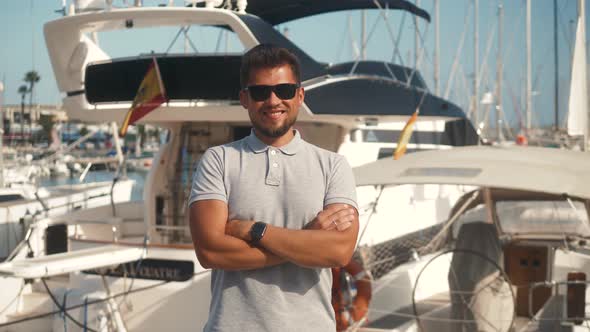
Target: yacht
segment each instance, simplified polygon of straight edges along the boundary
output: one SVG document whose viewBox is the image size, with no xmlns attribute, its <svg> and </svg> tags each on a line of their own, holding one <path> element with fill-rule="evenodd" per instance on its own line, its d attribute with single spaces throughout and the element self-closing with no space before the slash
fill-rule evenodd
<svg viewBox="0 0 590 332">
<path fill-rule="evenodd" d="M 202 329 L 207 319 L 210 299 L 210 270 L 203 268 L 196 259 L 189 230 L 186 202 L 195 165 L 207 148 L 243 138 L 250 133 L 249 117 L 238 101 L 240 58 L 244 51 L 261 43 L 271 43 L 288 48 L 302 60 L 302 84 L 306 92 L 305 103 L 300 110 L 297 127 L 304 139 L 323 148 L 344 154 L 354 166 L 392 155 L 401 128 L 418 108 L 420 115 L 409 150 L 445 149 L 478 143 L 477 134 L 461 109 L 451 102 L 431 94 L 417 70 L 386 62 L 360 61 L 330 65 L 316 61 L 277 30 L 276 25 L 309 16 L 336 11 L 376 8 L 373 0 L 335 0 L 316 2 L 311 7 L 308 1 L 206 1 L 184 6 L 118 6 L 110 1 L 80 1 L 64 8 L 65 16 L 44 24 L 45 39 L 59 89 L 64 95 L 63 104 L 70 118 L 93 122 L 122 122 L 150 63 L 156 58 L 169 100 L 140 120 L 167 130 L 168 138 L 155 155 L 145 180 L 143 200 L 78 210 L 65 216 L 40 220 L 27 234 L 24 243 L 7 262 L 0 265 L 1 287 L 6 290 L 0 300 L 0 331 L 19 329 L 31 331 L 91 330 L 144 331 L 192 331 Z M 362 245 L 369 245 L 434 223 L 451 208 L 450 201 L 462 195 L 466 189 L 412 185 L 403 189 L 379 192 L 373 189 L 359 193 L 363 225 L 376 215 L 390 222 L 379 227 L 363 226 Z M 172 53 L 172 46 L 156 53 L 150 37 L 147 50 L 121 56 L 110 56 L 105 40 L 115 33 L 125 34 L 131 31 L 164 28 L 173 36 L 171 45 L 182 35 L 190 52 Z M 384 197 L 412 194 L 411 208 L 423 210 L 441 208 L 439 212 L 425 212 L 429 220 L 422 222 L 402 220 L 392 227 L 390 209 L 408 204 L 408 197 L 386 207 L 371 205 L 376 195 Z M 217 29 L 219 40 L 234 40 L 236 51 L 201 52 L 188 33 L 199 28 Z M 401 10 L 424 20 L 431 19 L 426 11 L 405 0 L 386 0 L 380 10 Z"/>
</svg>

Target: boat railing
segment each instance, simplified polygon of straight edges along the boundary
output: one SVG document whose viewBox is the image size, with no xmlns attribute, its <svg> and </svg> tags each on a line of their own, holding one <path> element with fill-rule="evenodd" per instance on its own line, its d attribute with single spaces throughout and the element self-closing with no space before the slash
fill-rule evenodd
<svg viewBox="0 0 590 332">
<path fill-rule="evenodd" d="M 116 243 L 119 242 L 119 238 L 126 235 L 123 230 L 122 231 L 124 223 L 134 222 L 143 224 L 143 218 L 132 218 L 113 217 L 99 220 L 77 220 L 71 223 L 75 225 L 74 233 L 71 238 L 77 239 L 81 239 L 83 234 L 82 229 L 80 229 L 80 226 L 90 225 L 105 226 L 110 226 L 110 230 L 112 242 Z"/>
<path fill-rule="evenodd" d="M 539 288 L 551 288 L 555 297 L 560 295 L 560 288 L 566 288 L 566 296 L 563 296 L 562 308 L 563 306 L 561 317 L 553 317 L 547 319 L 553 320 L 560 320 L 566 323 L 576 324 L 578 325 L 585 321 L 590 320 L 590 316 L 585 314 L 585 308 L 588 303 L 585 298 L 586 289 L 590 282 L 587 280 L 565 280 L 559 281 L 551 280 L 531 283 L 527 286 L 529 290 L 528 295 L 528 308 L 529 316 L 533 321 L 540 320 L 548 320 L 546 319 L 540 319 L 533 311 L 533 302 L 535 290 Z"/>
</svg>

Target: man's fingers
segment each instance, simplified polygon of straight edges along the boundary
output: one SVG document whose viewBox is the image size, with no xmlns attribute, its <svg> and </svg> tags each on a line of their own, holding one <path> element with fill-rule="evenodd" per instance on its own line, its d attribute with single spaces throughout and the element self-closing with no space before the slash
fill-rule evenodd
<svg viewBox="0 0 590 332">
<path fill-rule="evenodd" d="M 348 206 L 345 204 L 333 204 L 321 211 L 322 215 L 326 215 L 329 216 L 342 210 L 346 209 Z"/>
<path fill-rule="evenodd" d="M 332 214 L 329 218 L 333 220 L 334 219 L 341 219 L 350 217 L 355 215 L 355 210 L 352 208 L 348 207 L 344 209 L 342 209 Z"/>
<path fill-rule="evenodd" d="M 351 226 L 346 223 L 351 223 L 354 219 L 356 212 L 356 210 L 345 204 L 333 204 L 324 210 L 320 211 L 312 223 L 311 229 L 332 230 L 338 229 L 340 228 L 345 229 Z M 340 223 L 345 223 L 341 228 L 339 225 Z"/>
<path fill-rule="evenodd" d="M 338 223 L 337 230 L 339 231 L 343 231 L 349 228 L 352 224 L 352 222 L 349 222 L 348 221 L 344 222 Z"/>
</svg>

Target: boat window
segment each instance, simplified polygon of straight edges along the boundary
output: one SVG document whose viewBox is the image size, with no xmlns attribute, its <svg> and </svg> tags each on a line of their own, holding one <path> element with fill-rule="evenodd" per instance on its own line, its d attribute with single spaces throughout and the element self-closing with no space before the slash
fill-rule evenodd
<svg viewBox="0 0 590 332">
<path fill-rule="evenodd" d="M 524 201 L 520 202 L 497 202 L 496 208 L 499 222 L 504 233 L 535 234 L 550 234 L 554 235 L 565 234 L 572 234 L 585 237 L 590 236 L 590 226 L 588 226 L 588 215 L 584 204 L 580 202 L 573 202 L 576 210 L 571 207 L 567 201 Z"/>
<path fill-rule="evenodd" d="M 160 54 L 242 54 L 245 49 L 235 32 L 226 27 L 191 25 L 183 26 L 139 28 L 111 31 L 102 31 L 97 34 L 100 47 L 112 58 L 133 57 L 139 55 Z M 91 40 L 91 36 L 86 36 Z"/>
<path fill-rule="evenodd" d="M 7 202 L 15 201 L 24 199 L 24 197 L 22 195 L 18 194 L 6 194 L 4 195 L 0 195 L 0 203 Z"/>
</svg>

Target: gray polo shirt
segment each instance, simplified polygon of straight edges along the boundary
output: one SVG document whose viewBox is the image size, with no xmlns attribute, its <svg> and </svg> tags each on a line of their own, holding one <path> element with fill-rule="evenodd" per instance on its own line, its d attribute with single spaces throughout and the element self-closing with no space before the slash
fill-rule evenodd
<svg viewBox="0 0 590 332">
<path fill-rule="evenodd" d="M 228 203 L 229 219 L 255 220 L 290 229 L 301 229 L 317 215 L 326 205 L 334 203 L 345 203 L 356 207 L 356 197 L 354 180 L 351 168 L 343 156 L 317 147 L 302 140 L 297 131 L 294 139 L 286 145 L 278 148 L 266 145 L 252 133 L 246 138 L 227 144 L 208 149 L 201 159 L 194 174 L 189 205 L 196 200 L 216 199 Z M 326 268 L 306 268 L 290 263 L 260 269 L 237 271 L 213 270 L 211 284 L 212 297 L 209 319 L 203 331 L 323 331 L 335 331 L 335 320 L 331 302 L 331 291 L 332 279 L 331 270 Z"/>
</svg>

